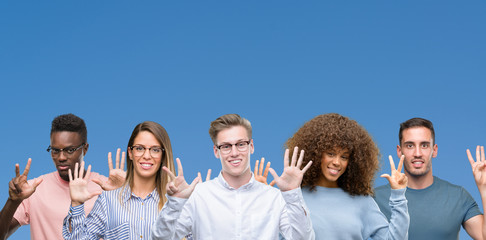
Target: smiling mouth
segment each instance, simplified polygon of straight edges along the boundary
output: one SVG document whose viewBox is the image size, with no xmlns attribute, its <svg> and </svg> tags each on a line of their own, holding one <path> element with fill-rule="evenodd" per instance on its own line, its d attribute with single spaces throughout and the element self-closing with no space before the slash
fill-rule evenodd
<svg viewBox="0 0 486 240">
<path fill-rule="evenodd" d="M 154 164 L 146 163 L 140 163 L 140 165 L 142 168 L 143 169 L 147 170 L 151 168 L 153 165 Z"/>
<path fill-rule="evenodd" d="M 340 170 L 328 168 L 331 175 L 335 175 L 339 174 Z"/>
<path fill-rule="evenodd" d="M 422 167 L 424 165 L 424 161 L 422 160 L 416 160 L 412 161 L 412 163 L 413 167 L 418 168 Z"/>
<path fill-rule="evenodd" d="M 236 166 L 237 166 L 243 161 L 240 159 L 236 159 L 238 160 L 232 160 L 228 161 L 231 165 Z"/>
</svg>

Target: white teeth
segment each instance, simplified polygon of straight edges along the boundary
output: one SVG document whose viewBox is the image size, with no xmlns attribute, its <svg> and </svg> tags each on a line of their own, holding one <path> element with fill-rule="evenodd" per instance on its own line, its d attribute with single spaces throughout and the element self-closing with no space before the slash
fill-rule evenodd
<svg viewBox="0 0 486 240">
<path fill-rule="evenodd" d="M 337 174 L 339 171 L 338 170 L 330 169 L 330 172 L 333 174 Z"/>
<path fill-rule="evenodd" d="M 149 167 L 153 165 L 151 164 L 140 164 L 145 167 Z"/>
<path fill-rule="evenodd" d="M 242 161 L 240 160 L 234 160 L 229 162 L 233 163 L 237 164 L 235 163 L 240 163 Z"/>
</svg>

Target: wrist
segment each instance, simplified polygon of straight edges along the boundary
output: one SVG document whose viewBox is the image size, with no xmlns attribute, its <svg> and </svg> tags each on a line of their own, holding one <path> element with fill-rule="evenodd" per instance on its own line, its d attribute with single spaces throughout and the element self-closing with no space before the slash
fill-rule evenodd
<svg viewBox="0 0 486 240">
<path fill-rule="evenodd" d="M 8 201 L 9 201 L 13 204 L 20 205 L 22 202 L 24 200 L 18 197 L 15 197 L 9 196 L 7 200 Z"/>
<path fill-rule="evenodd" d="M 84 204 L 84 202 L 72 201 L 71 204 L 72 207 L 74 207 Z"/>
</svg>

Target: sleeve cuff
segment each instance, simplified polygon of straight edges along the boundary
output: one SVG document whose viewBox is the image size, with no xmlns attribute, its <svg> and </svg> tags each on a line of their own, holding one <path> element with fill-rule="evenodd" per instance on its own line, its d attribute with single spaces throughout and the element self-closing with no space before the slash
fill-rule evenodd
<svg viewBox="0 0 486 240">
<path fill-rule="evenodd" d="M 284 199 L 286 203 L 298 203 L 303 201 L 303 199 L 302 192 L 300 187 L 298 187 L 298 188 L 283 192 L 281 192 Z"/>
<path fill-rule="evenodd" d="M 188 199 L 186 199 L 175 197 L 169 196 L 167 193 L 166 196 L 168 200 L 166 205 L 170 208 L 175 210 L 179 210 L 183 208 L 184 204 L 186 203 Z"/>
<path fill-rule="evenodd" d="M 401 189 L 391 189 L 390 202 L 396 202 L 401 201 L 406 199 L 405 195 L 406 189 L 407 188 L 403 188 Z"/>
<path fill-rule="evenodd" d="M 69 214 L 70 216 L 74 217 L 82 215 L 84 215 L 84 204 L 81 204 L 81 205 L 73 207 L 73 206 L 70 207 Z"/>
</svg>

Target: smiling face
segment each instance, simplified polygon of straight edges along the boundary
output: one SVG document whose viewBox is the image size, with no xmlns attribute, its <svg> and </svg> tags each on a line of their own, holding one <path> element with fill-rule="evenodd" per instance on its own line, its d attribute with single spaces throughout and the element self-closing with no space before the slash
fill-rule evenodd
<svg viewBox="0 0 486 240">
<path fill-rule="evenodd" d="M 83 144 L 82 138 L 80 134 L 76 132 L 62 131 L 58 132 L 54 132 L 51 134 L 50 143 L 51 148 L 60 149 L 65 149 L 57 154 L 51 151 L 51 156 L 59 174 L 62 179 L 66 181 L 69 181 L 68 171 L 70 168 L 73 173 L 74 171 L 75 163 L 81 163 L 81 162 L 88 149 L 89 145 L 87 143 L 82 147 L 72 152 L 72 154 L 67 153 L 66 150 L 71 149 L 75 149 Z"/>
<path fill-rule="evenodd" d="M 155 179 L 158 171 L 161 165 L 163 150 L 158 153 L 153 149 L 161 149 L 161 144 L 157 140 L 153 134 L 147 131 L 141 131 L 135 138 L 133 144 L 134 148 L 132 149 L 128 148 L 129 158 L 133 162 L 134 172 L 134 178 L 143 178 L 147 179 L 151 178 Z M 138 154 L 136 150 L 143 151 L 143 154 Z M 141 150 L 145 147 L 145 151 Z M 149 150 L 150 147 L 153 150 Z"/>
<path fill-rule="evenodd" d="M 414 178 L 425 176 L 432 177 L 432 158 L 436 157 L 438 147 L 433 142 L 431 131 L 425 127 L 414 127 L 403 130 L 401 143 L 397 148 L 397 154 L 399 157 L 403 154 L 405 156 L 404 163 L 404 170 L 407 176 Z"/>
<path fill-rule="evenodd" d="M 350 154 L 347 149 L 336 148 L 333 150 L 327 151 L 322 154 L 321 163 L 322 176 L 320 178 L 317 183 L 318 186 L 333 188 L 337 188 L 338 186 L 337 181 L 340 176 L 345 173 L 349 160 Z"/>
<path fill-rule="evenodd" d="M 250 156 L 254 150 L 253 141 L 249 137 L 247 131 L 244 127 L 240 126 L 234 126 L 229 128 L 222 130 L 217 134 L 216 141 L 217 145 L 213 147 L 215 156 L 221 160 L 222 170 L 223 177 L 231 184 L 230 182 L 239 182 L 243 179 L 251 179 L 250 162 Z M 247 146 L 245 151 L 240 151 L 235 144 L 243 142 L 244 141 L 250 141 L 249 145 Z M 223 153 L 218 147 L 224 145 L 228 145 L 232 143 L 231 151 L 227 153 Z"/>
</svg>

